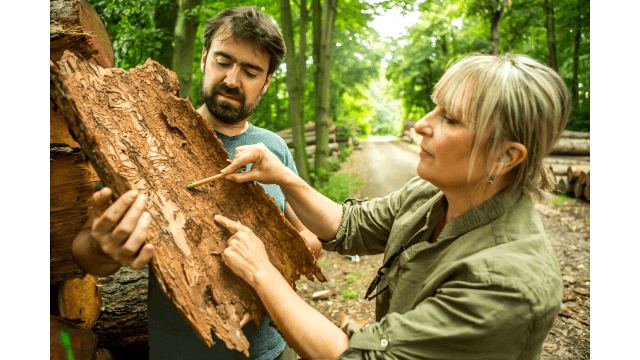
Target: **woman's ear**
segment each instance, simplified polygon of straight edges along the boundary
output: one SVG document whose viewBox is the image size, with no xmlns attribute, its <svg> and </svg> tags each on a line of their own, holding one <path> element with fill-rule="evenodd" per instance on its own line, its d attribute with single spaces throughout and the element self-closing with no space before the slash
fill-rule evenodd
<svg viewBox="0 0 640 360">
<path fill-rule="evenodd" d="M 526 148 L 523 144 L 516 142 L 507 142 L 503 144 L 502 149 L 499 153 L 494 165 L 494 174 L 491 175 L 496 177 L 506 175 L 523 162 L 528 154 Z"/>
</svg>

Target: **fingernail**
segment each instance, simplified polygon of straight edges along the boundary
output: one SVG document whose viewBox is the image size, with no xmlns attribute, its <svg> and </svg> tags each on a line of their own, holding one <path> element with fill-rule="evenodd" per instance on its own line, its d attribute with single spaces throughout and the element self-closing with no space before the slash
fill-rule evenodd
<svg viewBox="0 0 640 360">
<path fill-rule="evenodd" d="M 143 194 L 141 194 L 140 197 L 141 201 L 145 201 L 147 200 L 147 196 Z"/>
<path fill-rule="evenodd" d="M 143 215 L 143 220 L 148 222 L 149 220 L 150 222 L 151 216 L 148 212 L 147 212 L 146 211 Z"/>
<path fill-rule="evenodd" d="M 134 200 L 138 196 L 138 192 L 136 190 L 132 190 L 130 193 L 130 199 Z"/>
</svg>

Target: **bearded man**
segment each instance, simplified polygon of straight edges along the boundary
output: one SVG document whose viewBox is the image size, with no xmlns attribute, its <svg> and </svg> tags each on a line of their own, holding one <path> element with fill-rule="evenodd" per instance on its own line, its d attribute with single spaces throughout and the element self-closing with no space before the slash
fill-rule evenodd
<svg viewBox="0 0 640 360">
<path fill-rule="evenodd" d="M 227 8 L 207 22 L 205 29 L 205 45 L 202 52 L 201 69 L 203 74 L 201 92 L 204 103 L 197 111 L 210 123 L 232 160 L 237 146 L 262 143 L 283 163 L 297 174 L 295 164 L 286 143 L 273 132 L 253 126 L 247 120 L 266 91 L 274 73 L 281 63 L 285 53 L 284 41 L 272 18 L 261 13 L 254 7 Z M 113 275 L 122 265 L 137 269 L 144 267 L 152 258 L 152 244 L 145 244 L 150 217 L 145 210 L 147 197 L 132 190 L 110 205 L 111 189 L 105 188 L 94 195 L 94 207 L 88 221 L 73 242 L 72 253 L 81 268 L 87 272 L 100 276 Z M 150 271 L 147 313 L 148 317 L 150 360 L 173 359 L 247 359 L 243 353 L 229 349 L 212 333 L 215 345 L 210 348 L 205 345 L 181 316 L 163 291 L 154 275 Z M 297 355 L 270 324 L 266 316 L 260 328 L 247 318 L 243 319 L 243 331 L 250 344 L 251 359 L 261 360 L 284 359 L 296 359 Z M 261 185 L 274 200 L 289 221 L 305 239 L 318 257 L 322 251 L 318 238 L 304 227 L 286 200 L 278 185 Z"/>
</svg>

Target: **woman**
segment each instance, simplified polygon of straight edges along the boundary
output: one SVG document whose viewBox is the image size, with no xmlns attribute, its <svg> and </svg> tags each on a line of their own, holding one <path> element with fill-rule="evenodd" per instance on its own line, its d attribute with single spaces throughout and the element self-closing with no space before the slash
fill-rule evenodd
<svg viewBox="0 0 640 360">
<path fill-rule="evenodd" d="M 215 220 L 233 233 L 223 256 L 225 263 L 256 290 L 278 328 L 292 347 L 305 358 L 378 359 L 538 359 L 544 341 L 558 314 L 563 290 L 559 266 L 531 199 L 553 189 L 554 182 L 541 162 L 558 140 L 570 114 L 570 92 L 555 71 L 527 57 L 516 55 L 496 56 L 481 55 L 469 57 L 452 66 L 437 83 L 433 95 L 437 107 L 415 124 L 415 131 L 423 136 L 416 178 L 397 191 L 384 198 L 367 201 L 348 199 L 341 206 L 322 196 L 283 166 L 261 144 L 237 148 L 234 162 L 223 171 L 229 180 L 238 182 L 255 181 L 278 184 L 303 224 L 323 241 L 323 249 L 351 255 L 385 254 L 383 265 L 367 294 L 368 298 L 376 297 L 376 323 L 359 330 L 353 323 L 344 332 L 299 298 L 269 261 L 262 243 L 248 228 L 220 216 Z M 236 169 L 249 163 L 254 163 L 251 172 L 232 174 Z"/>
</svg>

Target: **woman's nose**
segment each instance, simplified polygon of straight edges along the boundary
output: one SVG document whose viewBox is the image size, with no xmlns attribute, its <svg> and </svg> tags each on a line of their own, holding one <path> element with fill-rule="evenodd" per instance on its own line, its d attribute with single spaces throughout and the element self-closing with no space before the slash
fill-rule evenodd
<svg viewBox="0 0 640 360">
<path fill-rule="evenodd" d="M 433 134 L 433 128 L 430 119 L 432 112 L 431 112 L 427 114 L 414 125 L 414 129 L 416 133 L 425 136 L 432 136 Z"/>
</svg>

